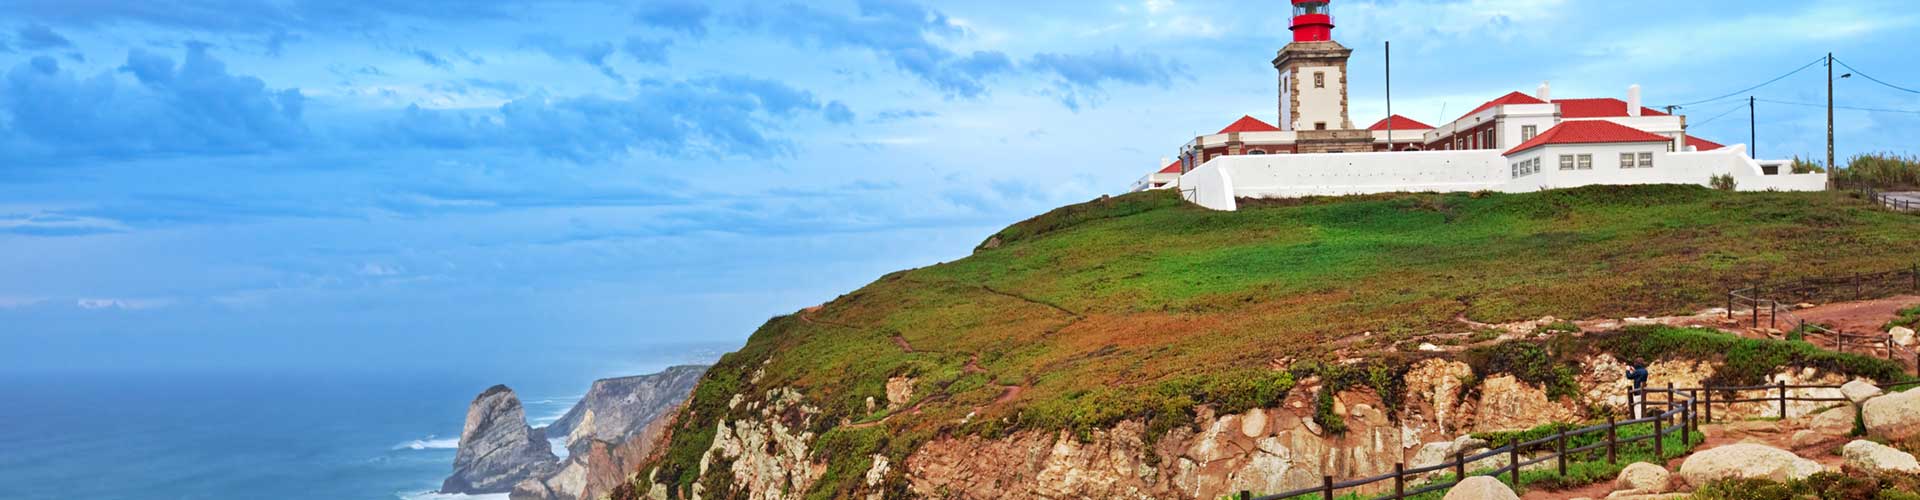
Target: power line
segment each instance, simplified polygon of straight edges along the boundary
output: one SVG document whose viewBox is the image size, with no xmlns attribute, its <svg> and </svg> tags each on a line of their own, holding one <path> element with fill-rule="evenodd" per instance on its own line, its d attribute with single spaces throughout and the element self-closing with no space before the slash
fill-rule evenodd
<svg viewBox="0 0 1920 500">
<path fill-rule="evenodd" d="M 1688 126 L 1695 127 L 1703 126 L 1748 106 L 1744 103 L 1741 104 L 1731 108 L 1712 117 L 1697 123 L 1691 124 Z"/>
<path fill-rule="evenodd" d="M 1881 108 L 1876 108 L 1849 106 L 1843 106 L 1835 105 L 1834 109 L 1843 109 L 1860 111 L 1877 112 L 1902 113 L 1907 114 L 1920 114 L 1920 110 L 1904 110 Z M 1827 106 L 1822 104 L 1795 102 L 1766 99 L 1756 99 L 1760 102 L 1764 102 L 1777 104 L 1823 108 Z"/>
<path fill-rule="evenodd" d="M 1920 94 L 1920 91 L 1898 86 L 1875 78 L 1849 65 L 1843 61 L 1835 59 L 1840 65 L 1850 70 L 1857 75 L 1890 88 L 1912 93 Z"/>
<path fill-rule="evenodd" d="M 1751 91 L 1770 85 L 1821 63 L 1827 59 L 1824 55 L 1807 64 L 1758 85 L 1723 95 L 1718 97 L 1674 105 L 1674 106 L 1681 107 L 1716 101 L 1739 95 L 1745 94 Z"/>
</svg>

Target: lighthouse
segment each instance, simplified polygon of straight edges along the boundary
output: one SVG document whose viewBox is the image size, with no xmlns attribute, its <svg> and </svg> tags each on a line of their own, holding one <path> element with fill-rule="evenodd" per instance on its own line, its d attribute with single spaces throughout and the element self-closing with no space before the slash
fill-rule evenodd
<svg viewBox="0 0 1920 500">
<path fill-rule="evenodd" d="M 1329 0 L 1296 0 L 1292 2 L 1294 14 L 1290 28 L 1293 32 L 1295 42 L 1316 42 L 1331 41 L 1331 32 L 1334 26 L 1332 17 L 1329 11 Z"/>
<path fill-rule="evenodd" d="M 1272 63 L 1278 72 L 1279 94 L 1279 128 L 1298 133 L 1299 153 L 1372 151 L 1371 134 L 1364 130 L 1356 130 L 1348 114 L 1347 63 L 1352 51 L 1332 39 L 1334 24 L 1329 0 L 1292 0 L 1293 16 L 1289 27 L 1293 40 L 1281 49 Z"/>
</svg>

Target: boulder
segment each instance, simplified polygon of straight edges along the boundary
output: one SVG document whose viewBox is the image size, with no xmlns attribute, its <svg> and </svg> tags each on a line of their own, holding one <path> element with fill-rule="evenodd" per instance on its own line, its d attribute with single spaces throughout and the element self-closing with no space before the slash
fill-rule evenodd
<svg viewBox="0 0 1920 500">
<path fill-rule="evenodd" d="M 543 430 L 529 427 L 520 401 L 512 390 L 503 385 L 496 385 L 480 393 L 470 405 L 455 458 L 453 474 L 444 481 L 439 492 L 466 494 L 489 493 L 507 493 L 518 483 L 526 479 L 542 477 L 556 469 L 558 461 L 545 437 Z"/>
<path fill-rule="evenodd" d="M 1505 484 L 1490 476 L 1472 476 L 1462 481 L 1448 490 L 1442 500 L 1518 500 L 1516 493 Z"/>
<path fill-rule="evenodd" d="M 1862 416 L 1869 436 L 1894 441 L 1902 441 L 1920 435 L 1920 390 L 1911 390 L 1904 392 L 1892 393 L 1869 399 L 1862 404 Z"/>
<path fill-rule="evenodd" d="M 1850 435 L 1853 431 L 1855 423 L 1855 412 L 1853 407 L 1838 407 L 1814 414 L 1808 423 L 1808 429 L 1829 436 L 1843 436 Z"/>
<path fill-rule="evenodd" d="M 1814 446 L 1826 440 L 1828 436 L 1818 431 L 1809 429 L 1797 431 L 1790 437 L 1789 442 L 1790 446 L 1795 449 L 1800 449 Z"/>
<path fill-rule="evenodd" d="M 1879 387 L 1872 383 L 1863 379 L 1854 379 L 1841 386 L 1841 392 L 1848 400 L 1857 405 L 1862 403 L 1867 400 L 1882 394 L 1883 392 Z"/>
<path fill-rule="evenodd" d="M 1755 478 L 1781 482 L 1802 479 L 1824 470 L 1818 463 L 1798 456 L 1788 451 L 1760 444 L 1750 443 L 1739 443 L 1718 447 L 1695 453 L 1687 458 L 1680 467 L 1679 474 L 1682 480 L 1694 487 L 1702 486 L 1714 480 L 1726 478 Z"/>
<path fill-rule="evenodd" d="M 1670 474 L 1664 467 L 1646 462 L 1635 462 L 1622 469 L 1615 481 L 1615 490 L 1634 490 L 1646 493 L 1663 493 L 1669 490 Z"/>
<path fill-rule="evenodd" d="M 1920 462 L 1912 455 L 1881 444 L 1865 440 L 1855 440 L 1844 446 L 1842 452 L 1844 466 L 1858 470 L 1872 472 L 1889 471 L 1907 473 L 1920 473 Z"/>
<path fill-rule="evenodd" d="M 1897 326 L 1890 329 L 1888 333 L 1893 339 L 1895 343 L 1904 346 L 1911 346 L 1915 344 L 1916 340 L 1916 331 L 1910 328 Z"/>
</svg>

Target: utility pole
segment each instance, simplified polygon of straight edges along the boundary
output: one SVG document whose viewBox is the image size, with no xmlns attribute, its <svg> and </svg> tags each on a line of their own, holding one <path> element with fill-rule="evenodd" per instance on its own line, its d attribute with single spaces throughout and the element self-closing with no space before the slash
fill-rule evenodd
<svg viewBox="0 0 1920 500">
<path fill-rule="evenodd" d="M 1393 134 L 1394 123 L 1391 102 L 1391 41 L 1385 41 L 1385 45 L 1386 107 L 1388 115 L 1387 120 L 1386 150 L 1391 153 L 1394 147 Z"/>
<path fill-rule="evenodd" d="M 1756 97 L 1750 96 L 1749 100 L 1750 122 L 1750 140 L 1749 145 L 1750 153 L 1750 157 L 1754 158 L 1758 158 L 1757 149 L 1757 132 L 1755 128 L 1756 121 L 1755 114 L 1755 107 Z"/>
<path fill-rule="evenodd" d="M 1827 168 L 1830 177 L 1835 168 L 1835 155 L 1834 134 L 1833 93 L 1834 89 L 1833 74 L 1833 56 L 1831 52 L 1827 55 L 1828 80 L 1827 113 Z"/>
</svg>

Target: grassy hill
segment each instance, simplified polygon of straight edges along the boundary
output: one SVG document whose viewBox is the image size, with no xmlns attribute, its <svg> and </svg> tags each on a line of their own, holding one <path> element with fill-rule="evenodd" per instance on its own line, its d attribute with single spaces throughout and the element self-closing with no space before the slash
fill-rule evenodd
<svg viewBox="0 0 1920 500">
<path fill-rule="evenodd" d="M 1348 355 L 1378 353 L 1385 360 L 1373 368 L 1316 372 L 1331 381 L 1376 382 L 1391 375 L 1393 345 L 1428 334 L 1468 331 L 1458 318 L 1495 323 L 1551 316 L 1574 318 L 1678 314 L 1720 304 L 1727 290 L 1752 281 L 1902 268 L 1920 259 L 1920 217 L 1873 210 L 1865 203 L 1834 193 L 1729 193 L 1688 186 L 1596 187 L 1523 194 L 1413 194 L 1244 203 L 1238 212 L 1213 212 L 1185 204 L 1168 191 L 1133 194 L 1066 207 L 1006 228 L 961 261 L 894 273 L 811 311 L 772 319 L 709 372 L 678 424 L 656 479 L 667 484 L 690 485 L 719 418 L 742 412 L 727 405 L 736 392 L 753 397 L 776 387 L 795 387 L 818 407 L 816 457 L 829 457 L 830 469 L 812 494 L 827 498 L 856 482 L 874 452 L 903 458 L 927 438 L 958 434 L 998 435 L 1020 429 L 1092 429 L 1130 418 L 1146 419 L 1160 429 L 1190 421 L 1195 404 L 1212 404 L 1229 411 L 1274 403 L 1292 386 L 1295 374 L 1338 349 Z M 886 380 L 900 375 L 916 378 L 913 411 L 886 411 Z"/>
</svg>

